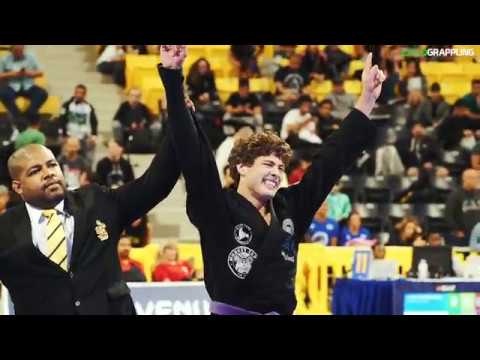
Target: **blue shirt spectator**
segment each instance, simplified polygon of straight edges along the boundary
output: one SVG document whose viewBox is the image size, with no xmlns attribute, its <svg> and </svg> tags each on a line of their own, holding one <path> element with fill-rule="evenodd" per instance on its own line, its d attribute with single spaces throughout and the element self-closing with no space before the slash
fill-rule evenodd
<svg viewBox="0 0 480 360">
<path fill-rule="evenodd" d="M 306 241 L 311 242 L 320 243 L 326 246 L 336 246 L 338 241 L 339 231 L 339 226 L 337 222 L 333 219 L 327 217 L 328 211 L 328 204 L 326 200 L 316 213 L 313 221 L 306 235 Z"/>
</svg>

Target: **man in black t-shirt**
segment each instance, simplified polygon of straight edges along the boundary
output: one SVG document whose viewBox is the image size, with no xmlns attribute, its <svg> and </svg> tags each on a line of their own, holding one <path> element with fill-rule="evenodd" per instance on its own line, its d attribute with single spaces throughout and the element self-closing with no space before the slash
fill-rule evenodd
<svg viewBox="0 0 480 360">
<path fill-rule="evenodd" d="M 108 144 L 108 155 L 97 163 L 97 173 L 98 183 L 109 188 L 117 188 L 134 180 L 134 175 L 132 167 L 129 161 L 128 161 L 122 157 L 123 153 L 123 148 L 114 140 L 110 140 Z"/>
<path fill-rule="evenodd" d="M 301 69 L 302 61 L 302 56 L 298 54 L 293 54 L 290 58 L 289 65 L 281 68 L 275 73 L 274 79 L 276 86 L 276 94 L 278 99 L 290 103 L 296 102 L 302 93 L 304 87 L 309 83 L 309 75 Z"/>
<path fill-rule="evenodd" d="M 239 84 L 239 91 L 232 94 L 226 102 L 226 112 L 224 120 L 226 126 L 233 125 L 237 125 L 240 123 L 245 123 L 259 130 L 263 122 L 262 117 L 262 110 L 260 102 L 256 94 L 250 92 L 249 81 L 248 79 L 240 79 Z M 227 127 L 224 132 L 229 132 Z"/>
</svg>

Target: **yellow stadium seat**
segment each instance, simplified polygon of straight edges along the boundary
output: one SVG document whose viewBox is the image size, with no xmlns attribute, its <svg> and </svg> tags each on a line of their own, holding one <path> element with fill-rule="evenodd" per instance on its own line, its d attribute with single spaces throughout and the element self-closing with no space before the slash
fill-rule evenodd
<svg viewBox="0 0 480 360">
<path fill-rule="evenodd" d="M 39 110 L 39 114 L 46 115 L 58 116 L 60 114 L 61 106 L 60 98 L 56 96 L 49 96 L 46 101 Z M 21 97 L 16 98 L 16 103 L 19 109 L 23 112 L 27 110 L 30 102 L 27 98 Z M 7 111 L 1 102 L 0 105 L 0 113 L 6 113 Z"/>
<path fill-rule="evenodd" d="M 273 82 L 271 79 L 267 78 L 253 78 L 252 80 L 251 78 L 249 82 L 250 86 L 250 90 L 253 92 L 267 92 L 272 91 L 272 86 L 274 86 Z"/>
<path fill-rule="evenodd" d="M 201 247 L 199 243 L 178 243 L 178 251 L 180 260 L 188 260 L 192 258 L 194 259 L 194 266 L 196 271 L 202 270 L 204 266 L 203 261 L 202 253 L 201 251 Z"/>
<path fill-rule="evenodd" d="M 161 81 L 158 75 L 151 77 L 144 77 L 141 84 L 140 88 L 142 92 L 142 99 L 145 104 L 154 114 L 158 115 L 161 110 L 159 107 L 159 100 L 164 101 L 165 90 Z"/>
<path fill-rule="evenodd" d="M 353 55 L 353 50 L 354 52 L 353 45 L 339 45 L 339 48 L 344 52 L 350 55 Z"/>
<path fill-rule="evenodd" d="M 360 95 L 362 88 L 362 86 L 361 81 L 355 80 L 348 80 L 346 81 L 345 82 L 345 89 L 346 93 L 356 95 L 356 96 Z"/>
<path fill-rule="evenodd" d="M 160 246 L 157 244 L 149 244 L 142 248 L 132 248 L 130 254 L 131 259 L 139 262 L 143 265 L 146 279 L 147 278 L 148 283 L 152 281 L 152 274 L 155 268 L 157 262 L 158 254 L 160 250 Z"/>
<path fill-rule="evenodd" d="M 310 88 L 311 88 L 311 91 L 317 99 L 318 100 L 322 99 L 327 95 L 331 93 L 332 89 L 332 83 L 329 79 L 320 83 L 313 83 Z"/>
<path fill-rule="evenodd" d="M 47 89 L 47 83 L 48 85 L 47 78 L 44 76 L 40 77 L 38 77 L 34 79 L 34 83 L 38 86 L 45 89 L 46 87 Z"/>
<path fill-rule="evenodd" d="M 137 67 L 133 69 L 132 68 L 132 72 L 131 81 L 128 88 L 126 89 L 130 89 L 134 87 L 141 88 L 143 83 L 144 78 L 156 78 L 160 80 L 157 69 L 154 67 L 155 68 L 149 67 Z"/>
<path fill-rule="evenodd" d="M 187 52 L 188 58 L 190 58 L 192 62 L 193 62 L 200 58 L 206 58 L 207 56 L 207 45 L 188 45 L 187 48 Z"/>
<path fill-rule="evenodd" d="M 445 97 L 450 96 L 450 97 L 455 96 L 461 97 L 469 93 L 471 89 L 471 86 L 469 82 L 462 81 L 458 81 L 446 82 L 443 81 L 439 84 L 441 85 L 442 93 Z"/>
<path fill-rule="evenodd" d="M 128 89 L 132 87 L 133 80 L 134 74 L 134 70 L 137 68 L 146 68 L 155 69 L 157 65 L 160 61 L 160 57 L 157 55 L 146 55 L 128 54 L 126 57 L 126 88 Z"/>
<path fill-rule="evenodd" d="M 464 73 L 469 75 L 471 78 L 475 78 L 480 79 L 480 63 L 465 63 L 463 64 L 462 65 L 462 69 Z M 480 52 L 479 55 L 480 57 Z"/>
<path fill-rule="evenodd" d="M 237 91 L 238 91 L 238 78 L 220 78 L 216 79 L 216 84 L 219 96 L 222 101 L 225 102 L 227 101 L 229 96 L 233 93 Z"/>
<path fill-rule="evenodd" d="M 216 59 L 226 60 L 229 59 L 230 55 L 230 45 L 209 45 L 207 49 L 207 56 L 210 61 Z"/>
<path fill-rule="evenodd" d="M 221 78 L 232 77 L 235 75 L 235 70 L 233 64 L 229 58 L 210 58 L 209 60 L 211 68 L 217 78 Z"/>
<path fill-rule="evenodd" d="M 360 60 L 353 60 L 350 62 L 349 71 L 349 76 L 353 76 L 355 72 L 359 70 L 363 70 L 364 66 L 364 62 Z"/>
</svg>

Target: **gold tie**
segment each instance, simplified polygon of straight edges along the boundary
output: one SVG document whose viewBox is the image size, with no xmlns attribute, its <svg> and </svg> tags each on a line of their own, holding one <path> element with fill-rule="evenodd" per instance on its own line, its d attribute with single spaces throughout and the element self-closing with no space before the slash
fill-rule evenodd
<svg viewBox="0 0 480 360">
<path fill-rule="evenodd" d="M 46 233 L 48 254 L 48 258 L 53 262 L 60 266 L 66 272 L 68 268 L 67 245 L 65 233 L 63 225 L 59 216 L 58 215 L 56 210 L 45 210 L 42 214 L 47 220 Z"/>
</svg>

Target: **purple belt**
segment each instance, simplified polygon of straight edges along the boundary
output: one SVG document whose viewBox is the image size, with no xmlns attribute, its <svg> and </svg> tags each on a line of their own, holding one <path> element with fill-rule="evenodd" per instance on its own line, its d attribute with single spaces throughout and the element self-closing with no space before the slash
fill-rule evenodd
<svg viewBox="0 0 480 360">
<path fill-rule="evenodd" d="M 249 316 L 256 315 L 281 315 L 276 312 L 271 312 L 264 314 L 257 312 L 251 311 L 234 306 L 219 302 L 213 301 L 210 304 L 210 313 L 218 315 L 251 315 Z"/>
</svg>

